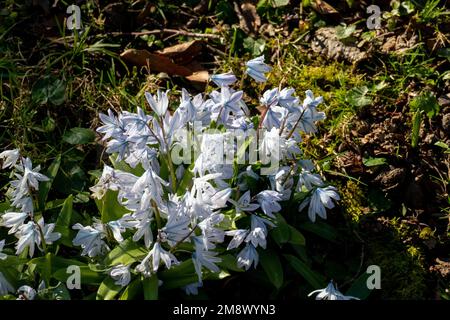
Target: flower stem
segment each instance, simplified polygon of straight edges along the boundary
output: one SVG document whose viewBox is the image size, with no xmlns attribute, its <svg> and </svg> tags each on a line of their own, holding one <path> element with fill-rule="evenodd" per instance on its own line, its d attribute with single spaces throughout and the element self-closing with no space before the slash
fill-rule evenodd
<svg viewBox="0 0 450 320">
<path fill-rule="evenodd" d="M 160 213 L 157 205 L 155 201 L 153 200 L 151 200 L 151 203 L 155 211 L 155 217 L 158 231 L 160 229 L 161 229 L 162 226 Z"/>
</svg>

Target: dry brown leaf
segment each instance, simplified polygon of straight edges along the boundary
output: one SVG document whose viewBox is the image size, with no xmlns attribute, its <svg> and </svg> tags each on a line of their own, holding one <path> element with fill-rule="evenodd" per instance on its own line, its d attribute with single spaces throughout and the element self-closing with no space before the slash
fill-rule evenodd
<svg viewBox="0 0 450 320">
<path fill-rule="evenodd" d="M 209 74 L 208 71 L 204 70 L 200 71 L 195 72 L 185 78 L 192 82 L 196 83 L 203 84 L 207 82 L 209 78 Z"/>
<path fill-rule="evenodd" d="M 241 5 L 242 14 L 244 18 L 247 25 L 252 33 L 256 33 L 258 29 L 261 25 L 261 20 L 258 14 L 257 13 L 256 8 L 252 3 L 246 2 Z"/>
<path fill-rule="evenodd" d="M 239 6 L 237 2 L 233 2 L 234 10 L 238 16 L 240 27 L 243 30 L 247 33 L 253 34 L 257 33 L 258 29 L 261 25 L 261 19 L 257 13 L 256 8 L 253 4 L 249 2 L 245 2 Z"/>
<path fill-rule="evenodd" d="M 146 50 L 126 49 L 120 56 L 123 60 L 134 65 L 141 66 L 148 66 L 151 71 L 164 72 L 170 75 L 187 76 L 192 74 L 191 70 L 183 66 L 178 65 L 173 62 L 169 58 L 157 54 L 151 53 Z"/>
<path fill-rule="evenodd" d="M 165 48 L 156 52 L 159 54 L 171 58 L 175 63 L 179 64 L 184 65 L 190 62 L 197 56 L 201 53 L 203 46 L 202 41 L 198 40 L 194 40 L 189 42 L 179 44 L 169 47 Z"/>
<path fill-rule="evenodd" d="M 149 67 L 151 72 L 163 72 L 172 75 L 183 76 L 194 84 L 200 84 L 204 85 L 208 80 L 209 76 L 208 71 L 203 68 L 197 61 L 191 61 L 189 65 L 183 66 L 175 63 L 169 58 L 155 53 L 151 53 L 147 50 L 127 49 L 119 56 L 125 61 L 133 65 L 144 67 Z"/>
<path fill-rule="evenodd" d="M 311 4 L 314 10 L 321 14 L 326 15 L 339 15 L 339 12 L 332 6 L 326 2 L 321 0 L 316 0 L 311 3 Z"/>
</svg>

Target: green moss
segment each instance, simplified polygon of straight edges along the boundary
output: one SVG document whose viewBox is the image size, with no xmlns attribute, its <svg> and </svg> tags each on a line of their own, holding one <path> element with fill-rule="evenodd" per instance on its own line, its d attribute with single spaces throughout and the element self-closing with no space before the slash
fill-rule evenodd
<svg viewBox="0 0 450 320">
<path fill-rule="evenodd" d="M 428 293 L 427 284 L 426 270 L 422 264 L 417 248 L 412 247 L 406 248 L 388 239 L 381 239 L 378 241 L 372 241 L 369 245 L 369 259 L 368 263 L 378 265 L 381 270 L 381 287 L 380 294 L 382 299 L 425 299 Z"/>
<path fill-rule="evenodd" d="M 356 182 L 351 180 L 347 180 L 346 184 L 340 187 L 339 190 L 341 196 L 341 200 L 340 204 L 343 209 L 353 222 L 359 222 L 362 217 L 370 213 L 370 211 L 367 206 L 367 202 L 365 198 L 365 192 L 362 185 Z"/>
</svg>

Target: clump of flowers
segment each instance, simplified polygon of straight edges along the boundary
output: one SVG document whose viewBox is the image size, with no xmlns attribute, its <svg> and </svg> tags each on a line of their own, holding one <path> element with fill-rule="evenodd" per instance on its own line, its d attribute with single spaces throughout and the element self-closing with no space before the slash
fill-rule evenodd
<svg viewBox="0 0 450 320">
<path fill-rule="evenodd" d="M 316 133 L 316 123 L 326 117 L 317 108 L 323 99 L 306 90 L 304 99 L 299 99 L 292 88 L 275 88 L 265 91 L 258 100 L 264 111 L 259 115 L 251 115 L 256 106 L 248 106 L 244 101 L 245 93 L 235 87 L 237 77 L 230 72 L 211 76 L 211 80 L 218 88 L 208 94 L 192 96 L 183 88 L 180 101 L 174 108 L 170 108 L 170 92 L 157 91 L 155 95 L 145 93 L 147 108 L 138 107 L 136 111 L 100 114 L 102 125 L 96 130 L 101 134 L 112 164 L 105 165 L 97 183 L 90 188 L 102 214 L 90 224 L 75 223 L 72 228 L 76 233 L 71 243 L 101 271 L 108 277 L 104 280 L 120 288 L 128 286 L 133 279 L 151 279 L 156 287 L 163 286 L 170 275 L 181 279 L 174 287 L 183 287 L 188 294 L 195 294 L 205 279 L 215 279 L 225 277 L 230 260 L 235 267 L 247 270 L 258 265 L 260 251 L 266 249 L 269 231 L 277 226 L 287 203 L 293 203 L 296 194 L 303 193 L 302 202 L 297 204 L 298 211 L 305 209 L 310 220 L 314 222 L 317 216 L 326 219 L 326 208 L 333 208 L 339 197 L 334 187 L 328 186 L 315 171 L 313 163 L 305 158 L 300 147 L 302 135 Z M 30 256 L 34 255 L 35 247 L 44 252 L 46 245 L 58 240 L 60 234 L 53 232 L 54 224 L 45 224 L 42 216 L 33 216 L 33 193 L 39 188 L 39 182 L 49 180 L 32 167 L 31 161 L 20 157 L 18 149 L 0 153 L 4 168 L 13 168 L 16 179 L 11 182 L 11 210 L 1 216 L 1 224 L 17 237 L 16 254 L 20 254 L 26 247 Z M 258 82 L 265 82 L 271 69 L 262 56 L 247 62 L 246 74 Z M 0 294 L 11 291 L 11 286 L 0 272 Z"/>
</svg>

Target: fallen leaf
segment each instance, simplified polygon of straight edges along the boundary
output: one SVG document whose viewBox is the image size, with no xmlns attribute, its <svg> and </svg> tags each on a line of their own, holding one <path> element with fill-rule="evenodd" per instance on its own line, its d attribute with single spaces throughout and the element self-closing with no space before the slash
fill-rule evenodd
<svg viewBox="0 0 450 320">
<path fill-rule="evenodd" d="M 162 72 L 172 75 L 184 76 L 185 77 L 191 75 L 193 72 L 189 69 L 183 66 L 176 64 L 170 59 L 167 57 L 152 53 L 148 52 L 147 50 L 127 49 L 120 56 L 123 60 L 134 65 L 141 66 L 148 66 L 151 71 Z"/>
<path fill-rule="evenodd" d="M 207 82 L 209 78 L 209 74 L 208 71 L 204 70 L 200 71 L 198 71 L 191 74 L 191 75 L 185 77 L 189 80 L 189 81 L 201 84 L 203 84 Z"/>
<path fill-rule="evenodd" d="M 332 6 L 326 2 L 321 0 L 316 0 L 311 3 L 311 4 L 314 10 L 321 14 L 326 15 L 339 15 L 339 12 Z"/>
<path fill-rule="evenodd" d="M 194 40 L 192 41 L 179 44 L 169 47 L 163 49 L 155 52 L 160 55 L 171 58 L 175 63 L 179 64 L 184 65 L 190 62 L 197 56 L 200 54 L 203 48 L 203 42 L 198 40 Z"/>
<path fill-rule="evenodd" d="M 253 4 L 249 2 L 245 2 L 239 6 L 237 2 L 233 2 L 234 10 L 238 16 L 240 28 L 246 32 L 246 33 L 255 34 L 257 33 L 258 29 L 261 25 L 261 20 L 256 10 L 256 8 Z"/>
<path fill-rule="evenodd" d="M 147 50 L 127 49 L 119 56 L 125 61 L 133 65 L 144 67 L 148 66 L 151 72 L 160 73 L 165 73 L 169 75 L 183 76 L 194 84 L 200 84 L 204 85 L 208 80 L 209 76 L 208 71 L 203 68 L 197 61 L 190 61 L 190 63 L 186 65 L 181 65 L 174 62 L 168 56 L 164 56 L 158 53 L 151 53 Z M 165 53 L 169 55 L 177 51 L 172 48 Z"/>
</svg>

